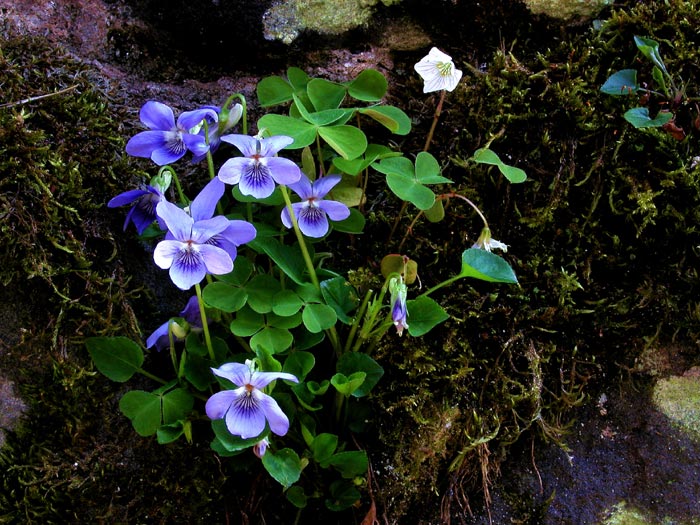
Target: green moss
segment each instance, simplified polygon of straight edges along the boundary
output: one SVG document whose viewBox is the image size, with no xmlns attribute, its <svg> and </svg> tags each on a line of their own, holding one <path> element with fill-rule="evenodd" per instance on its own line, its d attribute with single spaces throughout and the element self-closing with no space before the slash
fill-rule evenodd
<svg viewBox="0 0 700 525">
<path fill-rule="evenodd" d="M 300 31 L 309 30 L 326 35 L 338 35 L 367 24 L 375 12 L 379 0 L 285 0 L 274 5 L 265 13 L 264 21 L 266 38 L 280 40 L 288 44 L 298 37 Z M 382 5 L 390 5 L 402 0 L 381 0 Z"/>
<path fill-rule="evenodd" d="M 592 17 L 599 13 L 604 6 L 612 4 L 612 0 L 523 0 L 530 10 L 535 14 L 544 14 L 553 18 L 568 19 L 579 17 Z"/>
<path fill-rule="evenodd" d="M 666 379 L 659 380 L 654 389 L 654 402 L 658 409 L 668 417 L 673 423 L 696 439 L 700 439 L 700 381 L 698 377 L 673 376 Z"/>
</svg>

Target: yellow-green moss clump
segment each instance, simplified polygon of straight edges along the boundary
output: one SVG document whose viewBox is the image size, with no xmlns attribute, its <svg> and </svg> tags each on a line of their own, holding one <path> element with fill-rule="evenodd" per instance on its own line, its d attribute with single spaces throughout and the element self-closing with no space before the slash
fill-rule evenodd
<svg viewBox="0 0 700 525">
<path fill-rule="evenodd" d="M 612 4 L 612 0 L 523 0 L 533 14 L 543 14 L 551 17 L 565 20 L 575 18 L 588 18 L 597 15 L 604 6 Z"/>
<path fill-rule="evenodd" d="M 660 380 L 656 385 L 654 391 L 654 402 L 658 409 L 668 417 L 674 425 L 686 432 L 696 439 L 700 439 L 700 367 L 697 375 L 675 376 Z"/>
<path fill-rule="evenodd" d="M 266 12 L 263 19 L 266 38 L 280 40 L 286 43 L 290 43 L 304 30 L 309 30 L 324 34 L 334 35 L 343 33 L 368 23 L 380 0 L 285 0 L 274 5 Z M 381 0 L 382 4 L 389 6 L 402 0 Z"/>
</svg>

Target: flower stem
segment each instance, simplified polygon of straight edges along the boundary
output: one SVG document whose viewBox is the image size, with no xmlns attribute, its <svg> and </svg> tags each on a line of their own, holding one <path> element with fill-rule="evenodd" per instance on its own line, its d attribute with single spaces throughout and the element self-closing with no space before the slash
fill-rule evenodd
<svg viewBox="0 0 700 525">
<path fill-rule="evenodd" d="M 298 222 L 294 213 L 291 201 L 286 186 L 280 185 L 280 189 L 282 193 L 296 236 L 312 282 L 317 289 L 320 290 L 320 284 L 312 261 L 303 236 L 299 228 Z"/>
<path fill-rule="evenodd" d="M 293 227 L 311 280 L 316 289 L 321 291 L 321 286 L 303 236 L 299 227 L 286 186 L 280 185 L 280 189 L 284 199 Z M 326 332 L 328 335 L 337 357 L 341 357 L 342 349 L 335 326 L 330 327 Z"/>
<path fill-rule="evenodd" d="M 441 94 L 436 109 L 431 127 L 429 131 L 423 151 L 427 152 L 429 150 L 438 121 L 441 114 L 442 108 L 445 99 L 446 91 L 441 89 Z"/>
<path fill-rule="evenodd" d="M 198 282 L 195 287 L 200 313 L 205 341 L 210 359 L 213 362 L 215 362 L 215 355 L 214 353 L 210 335 L 208 325 L 200 284 Z"/>
</svg>

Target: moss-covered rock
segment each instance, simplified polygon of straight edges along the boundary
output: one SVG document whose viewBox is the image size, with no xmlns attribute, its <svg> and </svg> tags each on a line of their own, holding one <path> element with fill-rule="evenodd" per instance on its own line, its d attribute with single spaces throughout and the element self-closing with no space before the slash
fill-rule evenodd
<svg viewBox="0 0 700 525">
<path fill-rule="evenodd" d="M 530 10 L 535 14 L 543 14 L 554 18 L 558 18 L 566 20 L 574 18 L 589 18 L 598 14 L 603 7 L 612 4 L 612 0 L 523 0 Z"/>
</svg>

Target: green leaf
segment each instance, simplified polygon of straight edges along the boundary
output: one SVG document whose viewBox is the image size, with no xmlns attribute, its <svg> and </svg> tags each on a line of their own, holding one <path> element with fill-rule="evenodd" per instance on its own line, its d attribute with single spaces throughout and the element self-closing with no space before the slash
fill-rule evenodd
<svg viewBox="0 0 700 525">
<path fill-rule="evenodd" d="M 408 176 L 401 174 L 389 174 L 386 178 L 387 184 L 394 194 L 402 200 L 410 202 L 416 206 L 419 210 L 426 210 L 431 208 L 435 201 L 435 195 L 433 191 L 416 180 L 414 176 Z"/>
<path fill-rule="evenodd" d="M 333 165 L 341 171 L 350 175 L 356 176 L 377 160 L 383 158 L 400 156 L 401 154 L 392 150 L 386 146 L 374 144 L 368 144 L 367 148 L 363 156 L 355 159 L 347 160 L 341 157 L 333 157 Z"/>
<path fill-rule="evenodd" d="M 301 69 L 297 67 L 290 67 L 287 71 L 287 77 L 296 92 L 305 91 L 309 81 L 310 77 Z"/>
<path fill-rule="evenodd" d="M 323 304 L 307 304 L 302 313 L 302 319 L 305 327 L 312 333 L 317 333 L 330 328 L 335 325 L 337 318 L 334 309 L 327 305 Z"/>
<path fill-rule="evenodd" d="M 400 109 L 393 106 L 371 106 L 373 107 L 359 109 L 358 112 L 367 116 L 375 120 L 387 128 L 393 133 L 399 135 L 407 135 L 411 130 L 411 121 L 407 114 Z"/>
<path fill-rule="evenodd" d="M 86 347 L 98 370 L 112 381 L 124 382 L 131 378 L 140 368 L 144 361 L 144 355 L 140 346 L 126 337 L 91 337 L 86 339 Z"/>
<path fill-rule="evenodd" d="M 246 303 L 248 295 L 244 288 L 237 287 L 221 281 L 216 281 L 207 285 L 202 291 L 202 296 L 206 304 L 211 307 L 216 308 L 224 312 L 231 313 L 240 310 Z"/>
<path fill-rule="evenodd" d="M 294 485 L 288 489 L 285 493 L 285 495 L 288 501 L 298 508 L 301 509 L 305 508 L 307 504 L 307 497 L 302 487 L 298 485 Z"/>
<path fill-rule="evenodd" d="M 187 353 L 185 359 L 184 369 L 185 377 L 190 384 L 200 391 L 206 391 L 212 382 L 212 374 L 210 368 L 210 361 L 200 356 Z"/>
<path fill-rule="evenodd" d="M 290 348 L 293 342 L 293 337 L 289 330 L 267 326 L 250 338 L 250 346 L 254 349 L 260 346 L 267 349 L 271 352 L 276 354 L 283 352 L 289 348 Z"/>
<path fill-rule="evenodd" d="M 460 275 L 462 277 L 471 277 L 490 282 L 498 282 L 512 284 L 517 284 L 517 279 L 513 270 L 509 264 L 501 257 L 485 250 L 474 248 L 469 248 L 462 253 L 462 269 Z"/>
<path fill-rule="evenodd" d="M 347 85 L 348 94 L 355 99 L 366 102 L 373 102 L 381 100 L 386 93 L 388 85 L 387 80 L 383 74 L 376 70 L 372 69 L 365 69 L 353 80 Z"/>
<path fill-rule="evenodd" d="M 407 301 L 408 319 L 408 333 L 416 338 L 427 333 L 434 327 L 448 319 L 449 317 L 445 310 L 432 299 L 426 296 L 422 296 L 415 299 Z"/>
<path fill-rule="evenodd" d="M 451 183 L 452 181 L 442 176 L 439 164 L 432 154 L 425 152 L 419 152 L 416 158 L 415 169 L 416 179 L 423 184 L 432 184 Z"/>
<path fill-rule="evenodd" d="M 366 374 L 363 382 L 351 395 L 355 397 L 362 397 L 367 395 L 370 391 L 378 382 L 384 374 L 384 370 L 376 361 L 366 354 L 357 352 L 350 352 L 342 355 L 337 364 L 337 371 L 347 376 L 351 376 L 354 372 L 362 372 Z"/>
<path fill-rule="evenodd" d="M 160 396 L 152 393 L 139 390 L 132 390 L 123 395 L 119 403 L 119 408 L 124 415 L 131 420 L 133 426 L 137 433 L 142 436 L 150 436 L 155 434 L 158 428 L 162 424 L 161 419 Z"/>
<path fill-rule="evenodd" d="M 315 396 L 320 396 L 324 395 L 327 391 L 330 384 L 329 380 L 324 380 L 320 383 L 314 381 L 310 381 L 306 382 L 307 389 Z"/>
<path fill-rule="evenodd" d="M 305 409 L 312 412 L 317 411 L 323 408 L 323 405 L 320 403 L 315 403 L 315 395 L 312 391 L 307 388 L 305 384 L 300 383 L 292 386 L 291 389 L 295 395 L 300 405 Z"/>
<path fill-rule="evenodd" d="M 444 205 L 442 200 L 436 200 L 431 208 L 424 210 L 424 214 L 427 220 L 432 223 L 437 223 L 444 219 L 445 215 Z"/>
<path fill-rule="evenodd" d="M 359 234 L 363 233 L 366 220 L 363 214 L 354 208 L 350 208 L 350 216 L 342 221 L 333 221 L 332 223 L 333 229 L 341 232 L 353 234 Z"/>
<path fill-rule="evenodd" d="M 247 306 L 238 312 L 235 319 L 232 320 L 230 324 L 230 329 L 233 334 L 240 337 L 246 337 L 251 336 L 257 332 L 265 326 L 264 318 L 262 314 L 257 313 Z"/>
<path fill-rule="evenodd" d="M 307 283 L 304 273 L 306 268 L 303 256 L 298 245 L 290 246 L 283 244 L 273 237 L 260 237 L 260 236 L 246 244 L 256 251 L 264 253 L 269 256 L 282 271 L 296 283 L 302 285 Z"/>
<path fill-rule="evenodd" d="M 162 412 L 162 418 L 163 424 L 170 424 L 185 419 L 188 413 L 191 412 L 194 404 L 194 399 L 191 393 L 182 388 L 176 388 L 163 394 L 161 398 Z"/>
<path fill-rule="evenodd" d="M 345 86 L 324 79 L 314 78 L 309 81 L 306 88 L 308 96 L 312 103 L 316 111 L 319 111 L 339 108 L 345 96 L 346 92 Z"/>
<path fill-rule="evenodd" d="M 314 460 L 321 464 L 324 469 L 327 465 L 327 462 L 336 450 L 338 443 L 338 435 L 327 433 L 321 433 L 315 437 L 310 447 Z"/>
<path fill-rule="evenodd" d="M 284 289 L 277 292 L 273 297 L 272 311 L 277 315 L 284 317 L 290 316 L 300 311 L 304 303 L 302 299 L 292 290 Z"/>
<path fill-rule="evenodd" d="M 665 80 L 663 73 L 659 67 L 654 66 L 652 70 L 652 76 L 657 85 L 664 93 L 668 98 L 669 92 Z"/>
<path fill-rule="evenodd" d="M 361 498 L 361 494 L 359 492 L 351 482 L 346 480 L 335 480 L 330 486 L 331 498 L 327 498 L 325 501 L 326 507 L 333 511 L 341 511 L 353 506 Z"/>
<path fill-rule="evenodd" d="M 182 421 L 178 421 L 172 424 L 164 425 L 160 426 L 156 431 L 157 441 L 160 444 L 168 444 L 173 442 L 177 440 L 180 436 L 184 434 L 184 425 Z"/>
<path fill-rule="evenodd" d="M 633 69 L 625 69 L 615 73 L 609 77 L 600 89 L 600 91 L 606 94 L 614 96 L 624 96 L 633 94 L 638 92 L 640 88 L 639 84 L 637 82 L 637 70 Z"/>
<path fill-rule="evenodd" d="M 483 164 L 496 165 L 501 173 L 512 183 L 520 183 L 526 180 L 527 176 L 524 170 L 503 163 L 496 153 L 489 149 L 485 148 L 481 148 L 474 153 L 473 159 L 475 162 Z"/>
<path fill-rule="evenodd" d="M 345 125 L 322 127 L 318 128 L 318 134 L 326 142 L 340 155 L 346 159 L 353 159 L 358 157 L 364 153 L 367 147 L 367 140 L 365 134 L 359 129 L 353 126 Z"/>
<path fill-rule="evenodd" d="M 360 371 L 352 373 L 348 376 L 339 372 L 332 376 L 331 380 L 331 384 L 335 387 L 338 392 L 347 397 L 353 394 L 353 392 L 359 388 L 365 380 L 366 374 L 367 373 Z"/>
<path fill-rule="evenodd" d="M 162 424 L 171 424 L 183 419 L 192 409 L 194 400 L 191 394 L 183 389 L 177 388 L 160 395 L 139 390 L 133 390 L 126 393 L 120 400 L 119 407 L 123 414 L 131 420 L 134 428 L 140 436 L 153 436 Z"/>
<path fill-rule="evenodd" d="M 670 111 L 660 111 L 654 119 L 651 118 L 647 107 L 639 107 L 628 110 L 624 115 L 625 119 L 636 128 L 661 127 L 672 120 L 674 116 Z"/>
<path fill-rule="evenodd" d="M 665 66 L 659 52 L 659 43 L 652 39 L 638 36 L 634 36 L 635 43 L 638 48 L 643 54 L 665 73 L 668 74 Z"/>
<path fill-rule="evenodd" d="M 368 458 L 365 451 L 348 451 L 335 454 L 327 462 L 338 470 L 344 478 L 349 479 L 366 474 L 368 467 Z"/>
<path fill-rule="evenodd" d="M 274 299 L 275 294 L 279 292 L 281 288 L 279 281 L 273 277 L 267 274 L 259 274 L 252 278 L 246 285 L 246 290 L 248 295 L 247 302 L 248 306 L 258 313 L 264 314 L 272 312 Z"/>
<path fill-rule="evenodd" d="M 295 141 L 290 145 L 286 147 L 289 149 L 301 149 L 315 142 L 318 128 L 314 125 L 303 120 L 283 115 L 271 114 L 266 114 L 259 119 L 257 125 L 258 129 L 265 129 L 272 135 L 286 135 L 292 137 Z"/>
<path fill-rule="evenodd" d="M 292 100 L 293 88 L 289 82 L 278 76 L 270 76 L 262 79 L 257 86 L 257 97 L 259 102 L 262 107 L 268 107 L 287 102 Z"/>
<path fill-rule="evenodd" d="M 234 436 L 229 432 L 224 419 L 220 419 L 211 421 L 211 425 L 215 435 L 224 449 L 230 452 L 237 452 L 249 448 L 268 435 L 269 431 L 267 427 L 260 436 L 252 437 L 254 438 L 243 439 L 239 436 Z"/>
<path fill-rule="evenodd" d="M 303 382 L 307 375 L 313 368 L 315 363 L 315 359 L 313 353 L 302 351 L 293 351 L 288 356 L 284 363 L 283 372 L 290 373 L 294 375 L 301 382 Z"/>
<path fill-rule="evenodd" d="M 344 277 L 340 276 L 334 278 L 325 280 L 320 283 L 322 295 L 327 305 L 333 308 L 339 320 L 346 324 L 352 324 L 352 319 L 348 314 L 354 310 L 357 306 L 359 301 L 355 290 Z"/>
<path fill-rule="evenodd" d="M 262 458 L 263 465 L 270 475 L 284 487 L 287 488 L 299 480 L 302 468 L 300 459 L 296 452 L 288 448 L 274 452 L 269 449 Z"/>
</svg>

